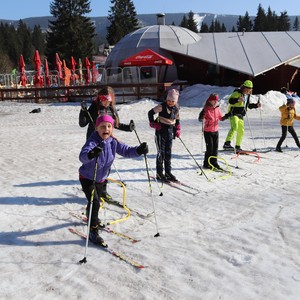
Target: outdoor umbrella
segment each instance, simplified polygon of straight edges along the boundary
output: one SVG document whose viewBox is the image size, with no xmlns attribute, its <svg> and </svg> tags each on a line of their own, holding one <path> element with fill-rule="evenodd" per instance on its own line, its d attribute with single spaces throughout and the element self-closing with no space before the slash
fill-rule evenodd
<svg viewBox="0 0 300 300">
<path fill-rule="evenodd" d="M 95 83 L 97 81 L 98 73 L 95 62 L 93 60 L 92 65 L 92 82 Z"/>
<path fill-rule="evenodd" d="M 65 86 L 69 86 L 70 84 L 71 71 L 66 65 L 66 63 L 64 59 L 62 65 L 62 66 L 64 77 L 64 84 Z"/>
<path fill-rule="evenodd" d="M 58 73 L 58 78 L 59 80 L 63 79 L 62 68 L 62 63 L 58 54 L 57 52 L 56 54 L 56 69 Z"/>
<path fill-rule="evenodd" d="M 85 61 L 85 84 L 89 84 L 90 82 L 90 67 L 91 65 L 89 60 L 86 56 Z"/>
<path fill-rule="evenodd" d="M 76 81 L 76 77 L 77 77 L 75 72 L 76 70 L 76 64 L 77 64 L 73 56 L 71 56 L 71 76 L 70 81 L 71 79 L 71 84 L 74 85 Z"/>
<path fill-rule="evenodd" d="M 34 59 L 35 68 L 34 83 L 36 87 L 42 87 L 43 85 L 43 78 L 41 74 L 41 61 L 40 57 L 39 52 L 40 51 L 36 50 L 34 56 L 33 61 Z"/>
<path fill-rule="evenodd" d="M 50 86 L 51 85 L 51 81 L 49 75 L 49 67 L 47 58 L 44 58 L 44 64 L 45 80 L 46 86 Z"/>
<path fill-rule="evenodd" d="M 21 53 L 19 60 L 19 67 L 20 77 L 20 81 L 21 85 L 25 87 L 26 85 L 27 77 L 26 79 L 25 70 L 25 65 L 23 56 Z"/>
<path fill-rule="evenodd" d="M 79 71 L 79 81 L 81 84 L 83 80 L 83 76 L 82 63 L 81 59 L 79 57 L 78 61 L 78 65 L 79 69 L 78 67 Z"/>
</svg>

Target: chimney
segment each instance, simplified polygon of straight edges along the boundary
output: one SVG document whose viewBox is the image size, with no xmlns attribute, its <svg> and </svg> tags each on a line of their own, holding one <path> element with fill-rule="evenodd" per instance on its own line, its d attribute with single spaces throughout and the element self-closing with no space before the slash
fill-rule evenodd
<svg viewBox="0 0 300 300">
<path fill-rule="evenodd" d="M 165 25 L 165 15 L 164 13 L 160 13 L 156 15 L 157 17 L 157 25 Z"/>
</svg>

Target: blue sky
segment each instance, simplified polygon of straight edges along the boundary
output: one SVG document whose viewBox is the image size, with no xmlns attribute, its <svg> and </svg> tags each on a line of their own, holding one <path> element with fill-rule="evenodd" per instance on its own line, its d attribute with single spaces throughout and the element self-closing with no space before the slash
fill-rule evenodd
<svg viewBox="0 0 300 300">
<path fill-rule="evenodd" d="M 250 16 L 256 16 L 258 6 L 260 3 L 266 12 L 269 6 L 278 15 L 285 10 L 287 11 L 288 15 L 300 15 L 300 9 L 299 0 L 295 0 L 283 1 L 279 0 L 257 1 L 250 0 L 246 1 L 230 0 L 209 0 L 205 1 L 197 0 L 133 0 L 136 10 L 138 14 L 158 13 L 162 12 L 167 13 L 187 13 L 192 10 L 195 13 L 205 12 L 212 13 L 223 14 L 244 15 L 247 10 Z M 1 0 L 2 3 L 0 13 L 0 19 L 18 20 L 30 17 L 45 16 L 49 16 L 50 12 L 49 7 L 52 0 Z M 90 16 L 107 16 L 111 4 L 110 0 L 91 0 L 91 7 L 92 11 Z"/>
</svg>

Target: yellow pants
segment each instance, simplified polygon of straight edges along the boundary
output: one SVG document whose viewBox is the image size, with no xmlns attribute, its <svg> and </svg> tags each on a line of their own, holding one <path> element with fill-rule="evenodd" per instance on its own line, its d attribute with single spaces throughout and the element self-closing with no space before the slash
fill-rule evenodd
<svg viewBox="0 0 300 300">
<path fill-rule="evenodd" d="M 230 121 L 231 127 L 228 133 L 226 138 L 226 142 L 231 142 L 236 134 L 236 146 L 241 146 L 242 141 L 244 134 L 244 120 L 236 116 L 232 116 L 231 118 L 230 116 Z"/>
</svg>

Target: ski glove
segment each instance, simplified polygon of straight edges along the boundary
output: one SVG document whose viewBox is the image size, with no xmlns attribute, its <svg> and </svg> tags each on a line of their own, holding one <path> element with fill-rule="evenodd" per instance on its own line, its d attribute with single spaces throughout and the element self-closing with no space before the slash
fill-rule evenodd
<svg viewBox="0 0 300 300">
<path fill-rule="evenodd" d="M 178 139 L 180 137 L 181 131 L 181 127 L 179 123 L 178 126 L 177 124 L 175 128 L 176 132 L 175 130 L 175 135 Z"/>
<path fill-rule="evenodd" d="M 130 120 L 129 127 L 130 132 L 134 131 L 135 129 L 135 124 L 133 120 Z"/>
<path fill-rule="evenodd" d="M 229 118 L 230 116 L 230 114 L 228 113 L 226 114 L 222 117 L 222 121 L 223 121 Z"/>
<path fill-rule="evenodd" d="M 159 131 L 160 129 L 161 131 L 161 124 L 156 122 L 150 122 L 150 127 L 155 129 Z"/>
<path fill-rule="evenodd" d="M 95 147 L 90 151 L 88 153 L 88 157 L 90 160 L 94 158 L 98 158 L 102 152 L 103 150 L 103 148 L 99 145 Z"/>
<path fill-rule="evenodd" d="M 137 147 L 136 150 L 138 155 L 140 155 L 144 154 L 144 155 L 148 153 L 149 152 L 147 143 L 145 142 L 144 142 L 140 144 L 141 145 Z"/>
<path fill-rule="evenodd" d="M 83 111 L 87 111 L 87 106 L 85 101 L 82 101 L 81 104 L 81 108 Z"/>
</svg>

